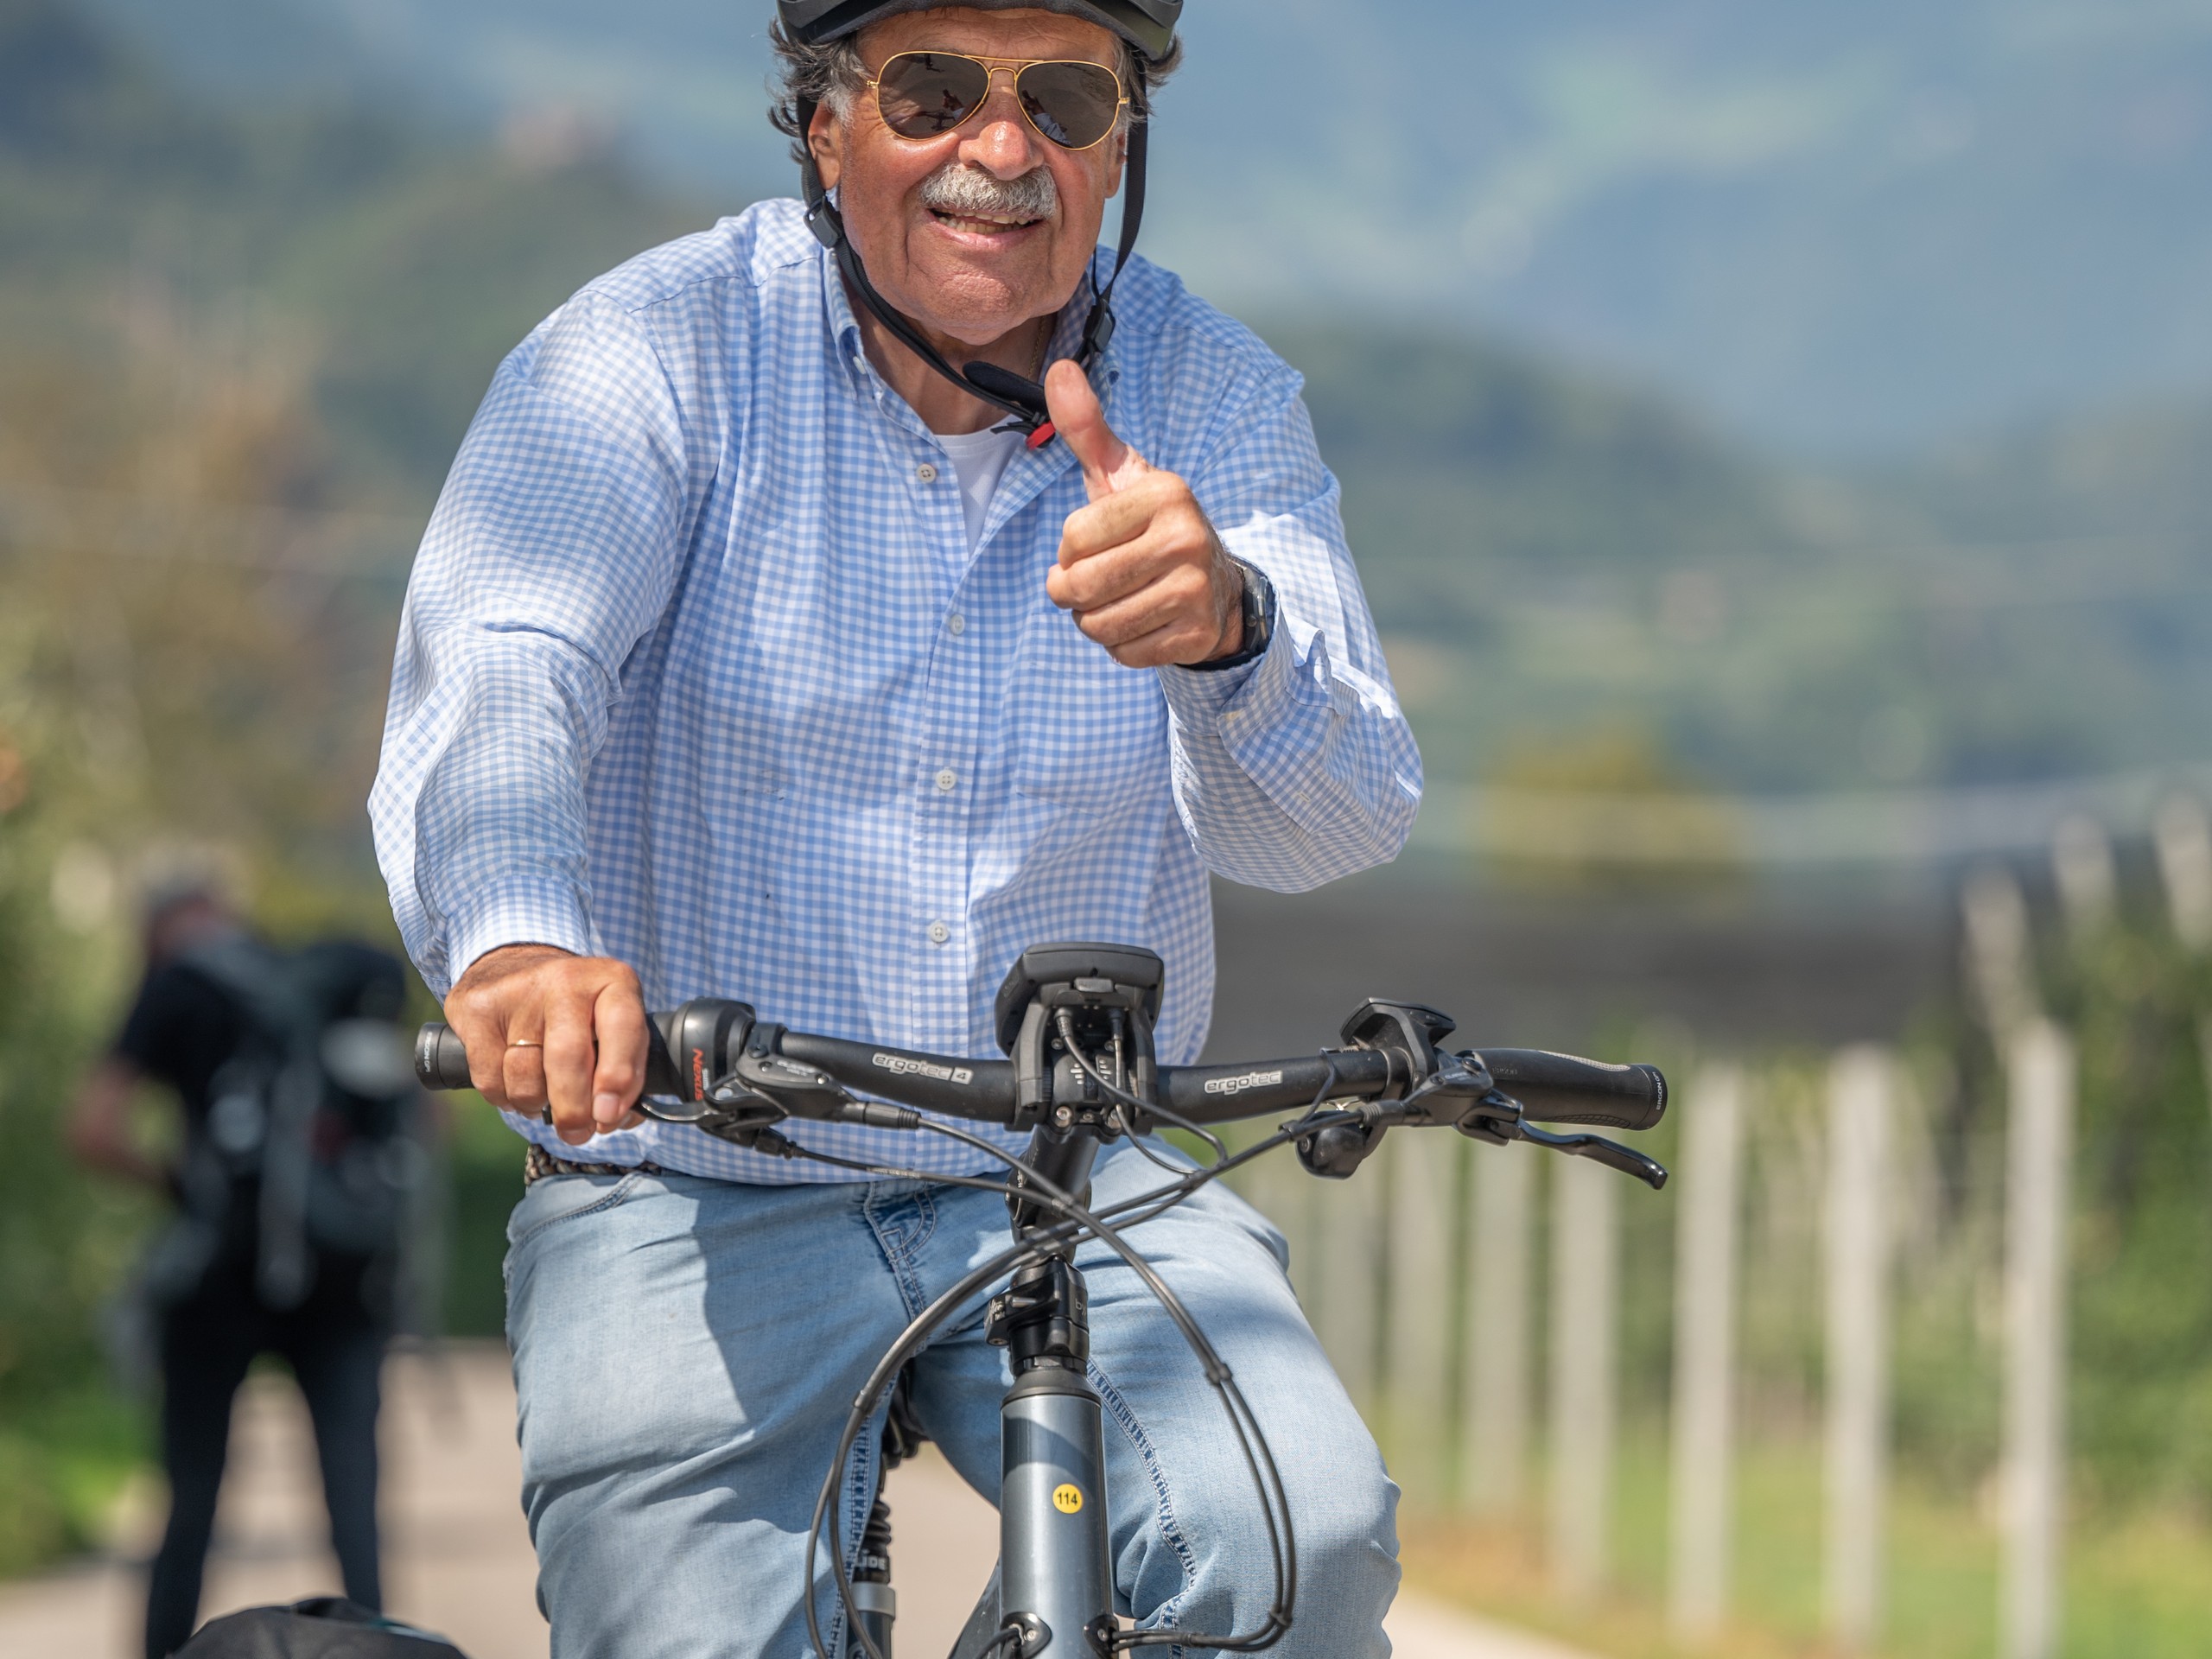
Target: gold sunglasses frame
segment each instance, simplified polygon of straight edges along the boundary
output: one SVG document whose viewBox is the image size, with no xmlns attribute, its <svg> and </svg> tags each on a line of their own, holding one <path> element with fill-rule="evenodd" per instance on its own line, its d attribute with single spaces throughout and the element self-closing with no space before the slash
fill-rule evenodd
<svg viewBox="0 0 2212 1659">
<path fill-rule="evenodd" d="M 1121 127 L 1132 102 L 1118 73 L 1110 67 L 1090 60 L 1017 60 L 988 59 L 964 53 L 918 48 L 893 54 L 864 84 L 874 95 L 879 118 L 893 137 L 903 142 L 930 144 L 962 130 L 988 105 L 995 74 L 1006 70 L 1023 119 L 1043 140 L 1070 154 L 1082 154 L 1110 138 Z M 883 111 L 881 86 L 884 74 L 900 59 L 912 57 L 952 58 L 975 63 L 986 70 L 986 86 L 983 95 L 962 122 L 943 132 L 918 138 L 908 137 L 890 123 Z M 1114 116 L 1105 133 L 1087 145 L 1066 145 L 1044 130 L 1023 103 L 1019 92 L 1020 75 L 1028 68 L 1077 65 L 1110 74 L 1120 94 Z"/>
</svg>

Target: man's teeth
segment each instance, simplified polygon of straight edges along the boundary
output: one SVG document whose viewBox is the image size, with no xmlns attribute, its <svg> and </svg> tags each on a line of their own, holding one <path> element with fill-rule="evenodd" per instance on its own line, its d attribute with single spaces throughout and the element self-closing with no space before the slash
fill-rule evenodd
<svg viewBox="0 0 2212 1659">
<path fill-rule="evenodd" d="M 989 234 L 1027 226 L 1038 221 L 1027 219 L 1001 219 L 965 216 L 939 212 L 937 216 L 950 227 L 968 233 Z"/>
</svg>

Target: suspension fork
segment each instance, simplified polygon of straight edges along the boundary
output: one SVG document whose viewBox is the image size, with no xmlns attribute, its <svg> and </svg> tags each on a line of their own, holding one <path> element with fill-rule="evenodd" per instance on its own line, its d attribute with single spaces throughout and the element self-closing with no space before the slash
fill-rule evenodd
<svg viewBox="0 0 2212 1659">
<path fill-rule="evenodd" d="M 890 1505 L 880 1495 L 874 1501 L 863 1535 L 851 1580 L 858 1629 L 864 1631 L 881 1659 L 893 1659 L 893 1629 L 896 1614 L 896 1595 L 892 1585 L 890 1551 L 892 1534 Z M 865 1659 L 868 1650 L 856 1634 L 848 1641 L 849 1659 Z"/>
<path fill-rule="evenodd" d="M 851 1578 L 855 1605 L 858 1611 L 855 1632 L 849 1635 L 843 1646 L 848 1659 L 867 1659 L 868 1649 L 856 1632 L 863 1630 L 882 1659 L 893 1659 L 893 1632 L 897 1600 L 892 1584 L 892 1510 L 881 1487 L 893 1471 L 919 1452 L 929 1438 L 912 1405 L 913 1373 L 911 1364 L 900 1372 L 893 1385 L 880 1440 L 881 1471 L 878 1492 L 865 1525 Z"/>
</svg>

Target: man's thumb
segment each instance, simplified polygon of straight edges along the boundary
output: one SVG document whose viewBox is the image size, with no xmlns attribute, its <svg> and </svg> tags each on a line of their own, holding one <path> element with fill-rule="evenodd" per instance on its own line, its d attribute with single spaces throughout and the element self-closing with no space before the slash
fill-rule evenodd
<svg viewBox="0 0 2212 1659">
<path fill-rule="evenodd" d="M 1063 359 L 1052 365 L 1046 378 L 1047 406 L 1056 430 L 1081 465 L 1090 497 L 1094 501 L 1115 492 L 1118 475 L 1132 458 L 1132 452 L 1114 433 L 1106 421 L 1103 408 L 1084 371 L 1072 359 Z"/>
</svg>

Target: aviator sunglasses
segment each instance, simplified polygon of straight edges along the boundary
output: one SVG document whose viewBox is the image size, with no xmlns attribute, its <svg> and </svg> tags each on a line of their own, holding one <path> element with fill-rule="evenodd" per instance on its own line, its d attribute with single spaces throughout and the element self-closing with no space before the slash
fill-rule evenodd
<svg viewBox="0 0 2212 1659">
<path fill-rule="evenodd" d="M 987 60 L 944 52 L 912 51 L 892 56 L 871 81 L 882 119 L 895 135 L 914 141 L 937 137 L 963 125 L 988 99 L 992 76 L 1001 69 L 1010 73 L 1018 102 L 1027 120 L 1044 138 L 1065 149 L 1079 151 L 1092 148 L 1110 135 L 1128 100 L 1114 70 L 1091 61 Z"/>
</svg>

